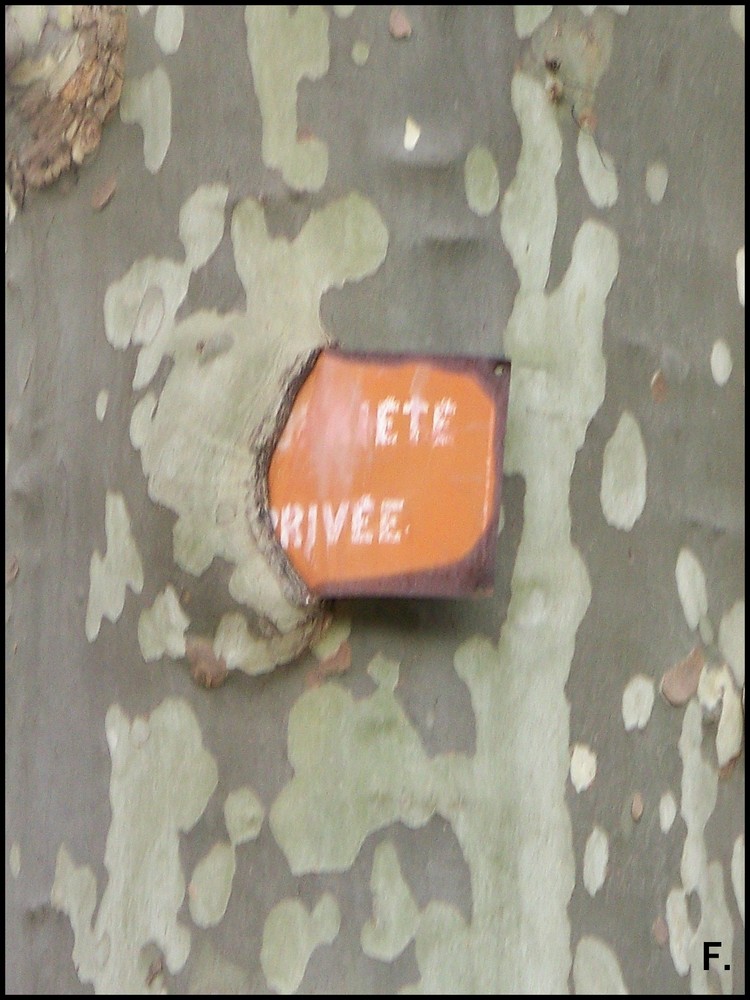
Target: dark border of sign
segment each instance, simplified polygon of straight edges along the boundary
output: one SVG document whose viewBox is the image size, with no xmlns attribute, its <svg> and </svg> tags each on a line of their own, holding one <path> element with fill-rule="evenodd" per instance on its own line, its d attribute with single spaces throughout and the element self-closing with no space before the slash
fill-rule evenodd
<svg viewBox="0 0 750 1000">
<path fill-rule="evenodd" d="M 495 563 L 500 509 L 502 497 L 503 463 L 510 388 L 511 361 L 507 359 L 444 354 L 363 352 L 348 350 L 335 345 L 324 348 L 322 352 L 357 361 L 383 365 L 422 361 L 445 370 L 473 376 L 493 402 L 494 416 L 493 438 L 495 461 L 495 485 L 491 512 L 487 527 L 470 551 L 462 558 L 452 563 L 417 572 L 356 580 L 330 581 L 323 587 L 314 589 L 312 593 L 319 599 L 369 597 L 444 598 L 491 596 L 494 590 Z"/>
</svg>

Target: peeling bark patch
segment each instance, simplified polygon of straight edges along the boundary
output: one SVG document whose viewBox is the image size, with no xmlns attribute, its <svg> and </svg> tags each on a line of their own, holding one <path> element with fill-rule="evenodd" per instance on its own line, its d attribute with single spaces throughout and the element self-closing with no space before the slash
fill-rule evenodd
<svg viewBox="0 0 750 1000">
<path fill-rule="evenodd" d="M 643 674 L 634 677 L 629 681 L 623 693 L 622 704 L 622 715 L 626 731 L 643 730 L 649 721 L 654 702 L 654 682 Z"/>
<path fill-rule="evenodd" d="M 265 166 L 280 169 L 285 180 L 294 190 L 317 191 L 324 185 L 328 168 L 328 151 L 325 143 L 315 138 L 299 143 L 296 106 L 298 83 L 304 78 L 316 80 L 324 76 L 329 67 L 328 15 L 320 6 L 300 6 L 292 13 L 282 6 L 250 6 L 245 7 L 245 21 L 247 29 L 247 50 L 263 121 L 262 154 Z"/>
<path fill-rule="evenodd" d="M 570 776 L 574 789 L 579 793 L 588 789 L 595 778 L 597 766 L 596 756 L 590 748 L 583 744 L 577 744 L 573 749 L 570 762 Z"/>
<path fill-rule="evenodd" d="M 239 669 L 253 675 L 269 672 L 277 665 L 289 662 L 318 635 L 319 620 L 315 619 L 309 623 L 294 627 L 287 634 L 282 630 L 277 635 L 263 636 L 253 633 L 242 613 L 232 612 L 223 616 L 218 626 L 213 644 L 214 654 L 222 659 L 228 669 Z"/>
<path fill-rule="evenodd" d="M 698 627 L 701 618 L 708 613 L 708 604 L 705 575 L 700 562 L 694 552 L 686 546 L 680 550 L 676 564 L 675 573 L 679 596 L 686 622 L 692 631 Z"/>
<path fill-rule="evenodd" d="M 95 189 L 91 197 L 91 206 L 96 211 L 102 211 L 109 203 L 117 190 L 117 180 L 115 175 L 110 175 L 101 182 Z"/>
<path fill-rule="evenodd" d="M 264 819 L 264 808 L 251 788 L 246 786 L 233 791 L 227 798 L 224 808 L 225 821 L 230 838 L 230 843 L 217 842 L 196 866 L 188 887 L 189 908 L 193 921 L 200 927 L 216 926 L 222 919 L 226 911 L 236 870 L 236 847 L 257 837 Z"/>
<path fill-rule="evenodd" d="M 745 923 L 745 837 L 743 832 L 736 839 L 733 847 L 731 863 L 731 880 L 738 908 L 743 924 Z"/>
<path fill-rule="evenodd" d="M 638 422 L 627 410 L 621 417 L 615 431 L 605 447 L 604 453 L 600 497 L 603 513 L 608 523 L 621 530 L 630 530 L 642 513 L 645 505 L 647 489 L 647 461 L 645 449 Z"/>
<path fill-rule="evenodd" d="M 665 195 L 669 177 L 669 173 L 665 164 L 661 161 L 657 161 L 648 165 L 646 176 L 645 186 L 648 197 L 652 204 L 657 205 L 661 203 Z"/>
<path fill-rule="evenodd" d="M 382 961 L 391 962 L 400 955 L 414 937 L 419 925 L 420 913 L 409 888 L 402 875 L 395 847 L 392 842 L 387 841 L 378 845 L 375 852 L 370 883 L 373 897 L 373 915 L 362 927 L 361 942 L 364 953 L 370 957 Z"/>
<path fill-rule="evenodd" d="M 80 165 L 99 145 L 104 124 L 111 116 L 121 96 L 127 28 L 127 8 L 123 6 L 6 6 L 6 178 L 22 205 L 26 189 L 47 187 L 73 165 Z"/>
<path fill-rule="evenodd" d="M 640 822 L 644 811 L 644 802 L 642 794 L 639 792 L 635 792 L 631 801 L 631 816 L 635 823 Z"/>
<path fill-rule="evenodd" d="M 152 607 L 141 613 L 138 625 L 138 637 L 142 655 L 146 662 L 153 662 L 165 655 L 177 660 L 185 655 L 185 641 L 184 634 L 190 623 L 189 619 L 182 609 L 176 591 L 172 585 L 167 585 L 164 591 L 157 596 Z"/>
<path fill-rule="evenodd" d="M 724 893 L 724 875 L 719 861 L 709 862 L 704 838 L 706 825 L 716 805 L 718 789 L 717 771 L 703 758 L 701 708 L 695 699 L 686 708 L 678 749 L 683 763 L 681 813 L 687 828 L 680 866 L 681 884 L 669 893 L 666 908 L 670 939 L 670 951 L 676 971 L 683 976 L 690 973 L 690 989 L 693 994 L 708 993 L 708 976 L 704 966 L 703 941 L 721 941 L 717 970 L 723 994 L 731 994 L 733 978 L 731 964 L 734 930 Z M 687 906 L 687 896 L 692 892 L 697 893 L 700 903 L 700 919 L 696 928 L 691 924 Z"/>
<path fill-rule="evenodd" d="M 686 704 L 697 691 L 701 675 L 705 662 L 705 658 L 701 646 L 695 646 L 688 656 L 671 667 L 664 675 L 661 682 L 660 690 L 665 699 L 672 705 L 678 707 Z"/>
<path fill-rule="evenodd" d="M 109 395 L 107 390 L 101 390 L 97 396 L 95 406 L 96 417 L 99 422 L 103 421 L 106 414 L 108 403 Z"/>
<path fill-rule="evenodd" d="M 120 115 L 124 123 L 137 123 L 142 128 L 144 139 L 144 160 L 146 168 L 150 173 L 155 174 L 163 164 L 171 141 L 171 88 L 168 75 L 162 67 L 158 67 L 140 77 L 127 79 L 123 86 L 120 104 Z"/>
<path fill-rule="evenodd" d="M 174 54 L 179 48 L 182 38 L 184 27 L 184 7 L 180 5 L 158 5 L 154 26 L 154 37 L 161 50 L 166 54 Z"/>
<path fill-rule="evenodd" d="M 15 581 L 19 574 L 20 566 L 17 556 L 12 555 L 6 563 L 5 572 L 5 586 L 8 587 Z"/>
<path fill-rule="evenodd" d="M 356 65 L 361 67 L 365 65 L 369 57 L 370 47 L 368 43 L 359 39 L 354 44 L 352 48 L 352 59 Z"/>
<path fill-rule="evenodd" d="M 199 725 L 188 703 L 181 699 L 167 699 L 151 713 L 148 723 L 151 736 L 144 742 L 137 738 L 136 727 L 116 704 L 107 711 L 105 726 L 112 763 L 110 790 L 112 813 L 104 861 L 109 877 L 92 927 L 92 920 L 97 900 L 97 882 L 89 865 L 76 866 L 64 844 L 60 846 L 51 896 L 52 905 L 69 916 L 75 939 L 73 958 L 81 982 L 94 984 L 97 993 L 145 993 L 150 961 L 145 946 L 152 942 L 162 951 L 170 973 L 175 974 L 185 965 L 190 949 L 190 932 L 176 920 L 186 889 L 179 856 L 179 833 L 189 831 L 200 817 L 219 780 L 214 759 L 203 747 Z"/>
<path fill-rule="evenodd" d="M 224 916 L 231 892 L 236 867 L 234 847 L 230 844 L 218 843 L 211 848 L 206 856 L 197 864 L 188 887 L 188 898 L 191 917 L 196 925 L 203 928 L 216 926 Z"/>
<path fill-rule="evenodd" d="M 271 910 L 264 925 L 261 953 L 261 964 L 269 987 L 282 995 L 296 992 L 302 982 L 307 964 L 313 951 L 322 944 L 331 944 L 338 934 L 340 926 L 340 913 L 338 905 L 332 896 L 326 892 L 320 899 L 310 914 L 299 900 L 284 899 Z"/>
<path fill-rule="evenodd" d="M 227 797 L 224 808 L 224 816 L 231 843 L 235 847 L 255 839 L 259 834 L 265 815 L 265 811 L 255 792 L 248 786 L 244 786 L 233 791 Z"/>
<path fill-rule="evenodd" d="M 403 8 L 395 7 L 391 9 L 389 16 L 389 31 L 392 37 L 397 40 L 408 39 L 412 33 L 412 27 L 407 15 Z"/>
<path fill-rule="evenodd" d="M 608 153 L 600 151 L 592 134 L 584 129 L 579 131 L 577 143 L 577 153 L 580 175 L 592 204 L 598 208 L 608 208 L 614 206 L 618 197 L 618 182 L 614 162 Z"/>
<path fill-rule="evenodd" d="M 665 792 L 661 797 L 659 805 L 659 819 L 661 832 L 665 834 L 669 832 L 677 815 L 677 805 L 671 792 Z"/>
<path fill-rule="evenodd" d="M 669 393 L 669 389 L 666 377 L 661 370 L 657 370 L 653 375 L 651 381 L 651 392 L 652 398 L 655 403 L 664 403 Z"/>
<path fill-rule="evenodd" d="M 729 16 L 731 25 L 743 42 L 745 41 L 745 5 L 730 5 L 729 10 Z"/>
<path fill-rule="evenodd" d="M 609 845 L 607 833 L 600 826 L 595 826 L 588 838 L 585 849 L 583 864 L 583 882 L 588 893 L 593 897 L 601 888 L 605 880 L 609 855 Z"/>
<path fill-rule="evenodd" d="M 738 251 L 736 255 L 736 278 L 738 297 L 741 305 L 744 307 L 745 303 L 745 249 L 743 245 Z"/>
<path fill-rule="evenodd" d="M 720 651 L 727 661 L 733 673 L 738 687 L 742 688 L 745 682 L 745 603 L 743 599 L 735 602 L 729 610 L 722 617 L 719 628 L 718 642 Z"/>
<path fill-rule="evenodd" d="M 224 658 L 216 655 L 209 640 L 201 637 L 190 636 L 185 642 L 185 652 L 191 667 L 191 675 L 196 683 L 205 688 L 214 688 L 223 684 L 228 675 L 227 665 Z"/>
<path fill-rule="evenodd" d="M 513 7 L 514 15 L 514 23 L 517 36 L 522 39 L 531 36 L 538 26 L 542 23 L 549 17 L 553 10 L 553 5 L 518 5 Z"/>
<path fill-rule="evenodd" d="M 90 586 L 85 628 L 88 641 L 93 642 L 98 636 L 103 616 L 114 623 L 119 619 L 124 606 L 126 586 L 139 595 L 143 586 L 143 572 L 142 563 L 131 530 L 130 518 L 122 495 L 108 491 L 106 498 L 105 522 L 107 549 L 104 558 L 96 550 L 92 556 L 90 566 Z"/>
<path fill-rule="evenodd" d="M 14 879 L 18 879 L 21 869 L 21 852 L 19 843 L 14 841 L 11 845 L 9 853 L 9 869 Z"/>
<path fill-rule="evenodd" d="M 592 936 L 584 936 L 578 943 L 573 964 L 573 977 L 576 995 L 628 995 L 629 992 L 625 985 L 617 958 L 612 948 L 600 939 Z"/>
<path fill-rule="evenodd" d="M 421 128 L 419 124 L 410 117 L 407 117 L 405 124 L 403 142 L 404 149 L 411 153 L 415 149 L 421 134 Z"/>
<path fill-rule="evenodd" d="M 730 350 L 726 341 L 722 339 L 718 339 L 713 345 L 710 358 L 711 373 L 715 382 L 718 386 L 723 387 L 729 380 L 732 370 L 733 364 Z"/>
<path fill-rule="evenodd" d="M 472 148 L 467 156 L 464 166 L 464 180 L 466 197 L 470 208 L 476 214 L 482 217 L 489 215 L 495 208 L 499 199 L 499 177 L 497 167 L 490 151 L 485 146 L 477 145 Z"/>
<path fill-rule="evenodd" d="M 312 645 L 312 650 L 319 661 L 324 661 L 335 654 L 343 642 L 349 638 L 351 631 L 351 619 L 347 616 L 340 616 L 334 618 L 317 641 Z"/>
</svg>

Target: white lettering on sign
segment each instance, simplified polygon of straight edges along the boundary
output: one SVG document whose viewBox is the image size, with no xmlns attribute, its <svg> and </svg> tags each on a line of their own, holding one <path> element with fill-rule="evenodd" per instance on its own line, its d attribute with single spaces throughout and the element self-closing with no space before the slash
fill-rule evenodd
<svg viewBox="0 0 750 1000">
<path fill-rule="evenodd" d="M 409 529 L 402 521 L 405 502 L 403 498 L 384 498 L 379 503 L 368 493 L 351 501 L 345 500 L 336 505 L 327 501 L 321 504 L 311 503 L 306 508 L 298 503 L 287 503 L 278 511 L 272 507 L 270 514 L 274 531 L 278 530 L 280 544 L 286 550 L 303 548 L 309 558 L 320 535 L 327 548 L 335 546 L 343 539 L 355 545 L 370 545 L 374 544 L 399 545 Z M 319 533 L 319 520 L 321 516 L 323 530 Z"/>
<path fill-rule="evenodd" d="M 397 400 L 393 397 L 388 397 L 379 403 L 377 407 L 376 426 L 376 434 L 375 441 L 376 445 L 390 445 L 397 443 L 397 435 L 393 430 L 393 415 L 398 412 L 399 408 Z"/>
<path fill-rule="evenodd" d="M 402 512 L 404 504 L 404 499 L 383 499 L 380 509 L 379 530 L 378 538 L 380 543 L 389 544 L 398 544 L 401 540 L 401 530 L 398 526 L 398 515 Z"/>
<path fill-rule="evenodd" d="M 449 431 L 449 427 L 450 419 L 455 415 L 456 409 L 456 404 L 451 398 L 447 397 L 441 400 L 435 405 L 433 413 L 432 439 L 434 445 L 444 446 L 453 444 L 454 440 L 453 436 Z"/>
<path fill-rule="evenodd" d="M 456 412 L 456 403 L 452 398 L 446 397 L 432 404 L 414 394 L 402 402 L 391 396 L 379 401 L 376 407 L 375 432 L 375 445 L 381 447 L 396 445 L 400 435 L 408 433 L 410 443 L 415 445 L 425 440 L 434 447 L 451 446 L 456 442 L 451 431 L 452 420 Z M 359 423 L 360 434 L 368 426 L 369 416 L 369 403 L 365 402 L 360 406 Z M 432 407 L 431 435 L 426 439 L 424 433 L 424 424 L 429 422 L 424 420 Z M 400 415 L 408 418 L 408 422 L 398 419 Z"/>
<path fill-rule="evenodd" d="M 374 502 L 372 496 L 365 494 L 354 504 L 352 509 L 351 530 L 351 540 L 353 544 L 371 544 L 373 540 L 373 533 L 369 529 L 369 519 L 374 509 Z"/>
<path fill-rule="evenodd" d="M 415 444 L 419 443 L 421 430 L 420 425 L 420 417 L 427 413 L 429 409 L 429 404 L 423 399 L 417 396 L 414 396 L 402 404 L 402 412 L 410 417 L 409 434 L 411 442 Z"/>
</svg>

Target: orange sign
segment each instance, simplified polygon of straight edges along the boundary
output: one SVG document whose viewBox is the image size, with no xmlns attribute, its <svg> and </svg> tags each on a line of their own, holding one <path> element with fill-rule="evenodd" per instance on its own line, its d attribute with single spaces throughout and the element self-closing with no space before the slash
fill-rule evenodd
<svg viewBox="0 0 750 1000">
<path fill-rule="evenodd" d="M 301 579 L 319 596 L 382 594 L 417 596 L 466 594 L 491 589 L 499 508 L 504 430 L 507 411 L 510 363 L 489 360 L 356 354 L 335 350 L 322 351 L 299 392 L 270 462 L 269 481 L 271 516 L 276 535 Z"/>
</svg>

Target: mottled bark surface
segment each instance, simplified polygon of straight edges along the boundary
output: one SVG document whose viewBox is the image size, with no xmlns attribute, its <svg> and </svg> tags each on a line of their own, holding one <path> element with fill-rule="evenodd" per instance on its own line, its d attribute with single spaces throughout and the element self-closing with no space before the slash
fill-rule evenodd
<svg viewBox="0 0 750 1000">
<path fill-rule="evenodd" d="M 595 994 L 744 993 L 744 8 L 732 7 L 413 7 L 130 7 L 122 99 L 90 162 L 30 196 L 20 212 L 6 193 L 6 987 L 9 993 Z M 258 427 L 271 434 L 293 366 L 330 339 L 354 349 L 510 356 L 513 367 L 494 596 L 477 601 L 337 601 L 326 633 L 291 663 L 308 612 L 277 584 L 248 526 L 248 471 L 258 466 Z"/>
</svg>

